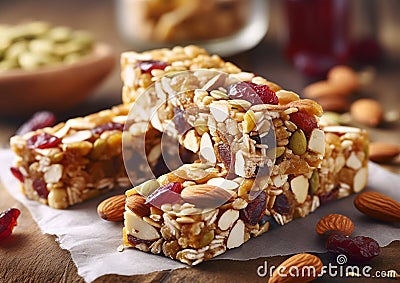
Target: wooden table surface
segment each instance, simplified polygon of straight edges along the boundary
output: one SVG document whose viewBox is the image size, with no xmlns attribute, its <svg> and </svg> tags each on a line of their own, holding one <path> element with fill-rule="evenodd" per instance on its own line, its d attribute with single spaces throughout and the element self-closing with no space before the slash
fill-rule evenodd
<svg viewBox="0 0 400 283">
<path fill-rule="evenodd" d="M 62 250 L 52 235 L 43 235 L 27 209 L 8 194 L 0 183 L 0 211 L 13 207 L 19 208 L 22 213 L 12 238 L 0 242 L 0 282 L 85 282 L 77 274 L 77 270 L 68 251 Z M 116 27 L 112 1 L 88 0 L 52 1 L 48 0 L 0 1 L 0 23 L 17 23 L 25 19 L 41 19 L 78 28 L 83 28 L 92 31 L 98 39 L 111 44 L 117 54 L 131 48 L 119 38 Z M 242 262 L 223 260 L 206 262 L 194 268 L 157 272 L 145 275 L 131 276 L 106 275 L 99 278 L 94 282 L 242 282 L 267 282 L 266 277 L 262 278 L 257 275 L 257 268 L 267 260 L 270 265 L 278 265 L 285 257 L 278 257 L 263 258 Z M 300 92 L 309 81 L 296 72 L 283 57 L 276 35 L 278 28 L 271 22 L 271 30 L 262 44 L 245 53 L 227 58 L 240 66 L 245 70 L 250 70 L 280 84 L 285 88 Z M 400 56 L 391 55 L 375 66 L 376 76 L 372 84 L 361 94 L 374 97 L 382 102 L 387 110 L 399 111 L 400 99 Z M 84 103 L 66 113 L 59 113 L 58 118 L 64 119 L 78 115 L 84 115 L 120 103 L 120 95 L 121 83 L 119 77 L 119 68 L 116 68 L 104 84 Z M 395 241 L 382 249 L 382 254 L 368 263 L 376 270 L 386 270 L 393 269 L 400 273 L 400 241 Z M 400 145 L 400 125 L 399 123 L 376 129 L 370 129 L 371 140 L 384 140 Z M 18 117 L 10 118 L 0 117 L 0 146 L 6 147 L 9 138 L 24 118 Z M 351 279 L 322 277 L 315 282 L 358 282 L 360 279 Z M 327 254 L 321 254 L 324 263 L 335 262 L 334 258 Z M 363 279 L 363 282 L 391 282 L 386 279 Z M 400 172 L 398 164 L 391 164 L 388 168 L 395 172 Z"/>
</svg>

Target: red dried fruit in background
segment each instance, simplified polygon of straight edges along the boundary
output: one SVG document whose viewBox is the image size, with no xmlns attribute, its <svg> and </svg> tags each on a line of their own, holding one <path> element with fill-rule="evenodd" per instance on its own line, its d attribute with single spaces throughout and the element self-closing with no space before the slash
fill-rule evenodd
<svg viewBox="0 0 400 283">
<path fill-rule="evenodd" d="M 152 70 L 157 69 L 164 70 L 169 64 L 165 62 L 156 60 L 144 60 L 146 61 L 142 61 L 138 62 L 137 66 L 140 68 L 143 73 L 150 73 Z"/>
<path fill-rule="evenodd" d="M 240 219 L 241 219 L 246 223 L 250 224 L 251 225 L 256 225 L 261 218 L 265 211 L 266 207 L 266 194 L 264 191 L 260 191 L 258 195 L 252 202 L 248 204 L 246 208 L 240 210 Z"/>
<path fill-rule="evenodd" d="M 274 203 L 273 208 L 276 212 L 280 214 L 285 215 L 289 214 L 290 210 L 290 206 L 289 202 L 287 198 L 284 194 L 281 194 L 277 196 Z"/>
<path fill-rule="evenodd" d="M 172 204 L 177 203 L 181 200 L 181 198 L 180 194 L 183 189 L 181 183 L 177 182 L 172 182 L 170 183 L 160 187 L 157 189 L 147 197 L 145 204 L 150 204 L 156 207 L 160 208 L 162 204 L 167 203 L 168 203 Z"/>
<path fill-rule="evenodd" d="M 47 133 L 40 133 L 30 137 L 27 141 L 27 147 L 30 149 L 44 149 L 54 147 L 61 143 L 61 139 L 57 137 Z"/>
<path fill-rule="evenodd" d="M 0 240 L 4 240 L 10 236 L 14 228 L 17 224 L 17 218 L 18 218 L 20 214 L 20 210 L 16 208 L 10 208 L 0 214 Z"/>
<path fill-rule="evenodd" d="M 34 131 L 42 128 L 54 126 L 56 119 L 55 115 L 52 112 L 48 111 L 40 111 L 35 113 L 32 117 L 18 128 L 16 132 L 16 135 L 23 135 L 31 131 Z"/>
<path fill-rule="evenodd" d="M 36 178 L 35 180 L 34 178 L 32 185 L 34 189 L 38 194 L 40 198 L 42 198 L 47 199 L 49 192 L 47 189 L 47 188 L 46 184 L 44 180 L 40 178 Z"/>
<path fill-rule="evenodd" d="M 97 135 L 101 135 L 103 132 L 108 131 L 114 130 L 123 131 L 124 125 L 117 123 L 113 122 L 110 122 L 103 124 L 96 127 L 92 129 L 92 134 Z"/>
<path fill-rule="evenodd" d="M 373 239 L 369 237 L 364 236 L 348 237 L 342 234 L 336 233 L 338 234 L 333 234 L 328 238 L 326 243 L 326 247 L 328 251 L 336 254 L 342 254 L 346 255 L 349 261 L 356 263 L 364 263 L 369 261 L 374 257 L 379 255 L 380 249 L 379 244 Z"/>
<path fill-rule="evenodd" d="M 16 178 L 22 183 L 24 182 L 24 177 L 20 170 L 18 168 L 14 167 L 10 167 L 10 170 L 11 172 L 14 176 Z"/>
<path fill-rule="evenodd" d="M 291 114 L 290 115 L 290 121 L 291 121 L 299 127 L 306 135 L 310 135 L 313 129 L 317 128 L 318 126 L 317 122 L 315 117 L 302 112 L 296 112 Z"/>
<path fill-rule="evenodd" d="M 273 104 L 277 105 L 279 101 L 274 91 L 270 89 L 267 85 L 260 85 L 250 82 L 240 82 L 230 86 L 229 91 L 228 89 L 228 94 L 231 99 L 242 99 L 248 101 L 254 105 L 261 104 Z"/>
</svg>

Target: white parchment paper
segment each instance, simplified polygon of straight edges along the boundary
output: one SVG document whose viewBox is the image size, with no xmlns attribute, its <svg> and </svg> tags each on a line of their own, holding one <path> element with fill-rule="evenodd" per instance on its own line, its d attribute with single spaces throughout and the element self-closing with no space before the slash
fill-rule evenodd
<svg viewBox="0 0 400 283">
<path fill-rule="evenodd" d="M 103 196 L 85 203 L 74 206 L 66 210 L 56 210 L 27 199 L 20 193 L 18 182 L 11 174 L 9 169 L 15 156 L 11 151 L 2 149 L 0 153 L 0 177 L 6 189 L 18 200 L 28 208 L 43 233 L 56 235 L 61 248 L 69 250 L 77 267 L 78 273 L 89 283 L 98 277 L 107 274 L 132 275 L 188 267 L 185 265 L 164 257 L 145 253 L 134 249 L 117 252 L 117 248 L 122 242 L 122 223 L 112 223 L 101 220 L 97 215 L 96 208 L 98 203 L 109 196 Z M 400 230 L 398 225 L 377 222 L 366 217 L 357 211 L 352 204 L 354 196 L 329 203 L 321 207 L 317 211 L 303 219 L 298 219 L 282 227 L 278 227 L 258 237 L 251 240 L 240 247 L 229 251 L 217 258 L 241 260 L 277 255 L 282 255 L 306 251 L 311 252 L 326 252 L 315 232 L 315 225 L 322 216 L 331 213 L 341 213 L 350 217 L 355 223 L 355 235 L 364 235 L 372 237 L 378 241 L 381 246 L 385 246 L 394 240 L 400 239 Z M 370 175 L 367 190 L 375 190 L 386 194 L 400 201 L 400 176 L 389 172 L 374 163 L 369 163 Z"/>
</svg>

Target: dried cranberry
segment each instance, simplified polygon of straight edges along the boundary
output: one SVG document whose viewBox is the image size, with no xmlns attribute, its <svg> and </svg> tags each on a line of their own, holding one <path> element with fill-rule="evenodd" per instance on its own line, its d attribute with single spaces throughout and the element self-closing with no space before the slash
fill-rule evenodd
<svg viewBox="0 0 400 283">
<path fill-rule="evenodd" d="M 336 198 L 336 197 L 338 193 L 338 189 L 334 189 L 324 194 L 319 195 L 320 204 L 322 205 L 327 203 L 331 201 Z"/>
<path fill-rule="evenodd" d="M 4 240 L 10 236 L 14 228 L 17 224 L 17 218 L 18 218 L 20 214 L 20 210 L 16 208 L 10 208 L 0 214 L 0 240 Z"/>
<path fill-rule="evenodd" d="M 357 263 L 364 263 L 368 261 L 379 254 L 380 250 L 379 244 L 373 239 L 369 237 L 364 236 L 348 237 L 340 233 L 330 235 L 326 243 L 326 247 L 328 251 L 337 254 L 342 254 L 346 255 L 349 261 Z"/>
<path fill-rule="evenodd" d="M 148 196 L 146 200 L 146 204 L 150 204 L 157 207 L 161 207 L 162 204 L 166 203 L 175 204 L 173 203 L 178 203 L 181 199 L 180 194 L 183 188 L 180 182 L 172 182 L 170 183 L 160 187 Z"/>
<path fill-rule="evenodd" d="M 46 127 L 50 127 L 54 125 L 56 121 L 56 117 L 55 116 L 52 112 L 48 111 L 40 111 L 35 113 L 32 117 L 17 129 L 16 134 L 17 135 L 23 135 L 31 131 L 33 131 Z"/>
<path fill-rule="evenodd" d="M 123 131 L 124 126 L 122 124 L 113 122 L 110 122 L 103 124 L 96 127 L 92 129 L 92 134 L 97 135 L 101 135 L 103 132 L 108 131 L 114 130 Z"/>
<path fill-rule="evenodd" d="M 228 95 L 232 99 L 242 99 L 250 102 L 254 105 L 259 104 L 278 104 L 278 99 L 274 91 L 270 89 L 267 85 L 258 85 L 254 83 L 250 82 L 240 82 L 229 87 Z"/>
<path fill-rule="evenodd" d="M 229 170 L 231 165 L 232 157 L 231 153 L 230 148 L 229 146 L 223 143 L 219 143 L 217 147 L 218 149 L 218 153 L 219 157 L 225 166 L 225 168 Z"/>
<path fill-rule="evenodd" d="M 165 62 L 156 60 L 144 60 L 146 61 L 142 61 L 138 62 L 137 66 L 140 68 L 143 73 L 152 73 L 150 72 L 154 69 L 157 69 L 164 70 L 169 64 Z"/>
<path fill-rule="evenodd" d="M 279 102 L 278 98 L 273 90 L 270 89 L 268 85 L 258 84 L 254 84 L 256 83 L 249 82 L 249 83 L 251 87 L 258 95 L 261 99 L 264 104 L 272 104 L 277 105 Z"/>
<path fill-rule="evenodd" d="M 152 244 L 152 241 L 148 240 L 145 240 L 137 238 L 131 235 L 128 235 L 127 238 L 128 238 L 128 242 L 133 245 L 135 246 L 136 245 L 143 243 L 149 246 L 150 245 Z"/>
<path fill-rule="evenodd" d="M 19 169 L 15 167 L 11 167 L 10 170 L 11 172 L 14 176 L 16 178 L 22 183 L 24 182 L 24 177 L 20 170 Z"/>
<path fill-rule="evenodd" d="M 290 121 L 291 121 L 298 126 L 297 127 L 301 129 L 306 135 L 310 135 L 313 129 L 317 128 L 318 126 L 317 122 L 314 116 L 312 116 L 306 113 L 300 112 L 296 112 L 291 114 L 290 115 Z"/>
<path fill-rule="evenodd" d="M 44 149 L 48 148 L 55 147 L 61 143 L 61 139 L 57 137 L 47 133 L 40 133 L 30 137 L 27 141 L 27 147 L 30 149 Z"/>
<path fill-rule="evenodd" d="M 184 118 L 184 113 L 180 108 L 176 107 L 174 109 L 174 115 L 173 119 L 175 126 L 175 127 L 179 134 L 183 134 L 184 133 L 192 127 L 186 122 L 185 116 Z"/>
<path fill-rule="evenodd" d="M 261 218 L 265 211 L 266 207 L 266 194 L 264 191 L 260 191 L 258 195 L 252 202 L 248 204 L 246 208 L 240 210 L 240 219 L 241 219 L 246 223 L 250 224 L 251 225 L 256 225 Z"/>
<path fill-rule="evenodd" d="M 40 198 L 42 198 L 47 199 L 49 192 L 48 192 L 46 184 L 44 180 L 40 178 L 36 178 L 35 180 L 34 178 L 32 185 L 34 189 L 38 194 Z"/>
<path fill-rule="evenodd" d="M 289 202 L 287 198 L 284 194 L 281 194 L 277 196 L 274 203 L 273 208 L 276 212 L 280 214 L 285 215 L 289 214 L 290 210 L 290 206 Z"/>
</svg>

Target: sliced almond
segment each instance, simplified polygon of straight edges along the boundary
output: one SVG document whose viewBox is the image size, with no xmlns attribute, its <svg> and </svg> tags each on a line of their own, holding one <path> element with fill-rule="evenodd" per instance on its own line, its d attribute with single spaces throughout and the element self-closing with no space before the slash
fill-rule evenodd
<svg viewBox="0 0 400 283">
<path fill-rule="evenodd" d="M 197 153 L 199 149 L 200 144 L 199 143 L 199 138 L 198 138 L 194 129 L 190 129 L 186 134 L 183 141 L 183 146 L 187 149 L 195 153 Z"/>
<path fill-rule="evenodd" d="M 222 231 L 229 229 L 235 222 L 239 217 L 239 210 L 229 209 L 223 213 L 220 218 L 218 222 L 218 226 Z"/>
<path fill-rule="evenodd" d="M 367 184 L 368 180 L 368 168 L 361 168 L 361 169 L 357 171 L 358 172 L 354 175 L 353 184 L 353 191 L 356 193 L 360 192 L 363 188 L 364 189 Z"/>
<path fill-rule="evenodd" d="M 157 239 L 161 236 L 160 235 L 156 228 L 152 226 L 146 222 L 141 218 L 132 212 L 128 210 L 129 211 L 125 211 L 124 215 L 125 221 L 125 229 L 126 227 L 128 233 L 136 238 L 143 240 L 147 240 L 152 241 Z"/>
<path fill-rule="evenodd" d="M 291 189 L 294 194 L 296 201 L 301 204 L 305 202 L 306 199 L 308 194 L 308 190 L 309 184 L 308 180 L 305 176 L 301 175 L 299 175 L 291 180 L 290 185 L 291 183 Z"/>
<path fill-rule="evenodd" d="M 226 101 L 215 101 L 210 104 L 210 111 L 213 116 L 217 122 L 224 122 L 229 116 L 229 110 L 228 105 Z"/>
<path fill-rule="evenodd" d="M 358 158 L 355 152 L 351 152 L 351 153 L 346 162 L 346 166 L 355 170 L 357 170 L 362 167 L 362 163 Z"/>
<path fill-rule="evenodd" d="M 216 162 L 216 158 L 212 141 L 211 140 L 210 136 L 207 132 L 203 134 L 200 143 L 200 158 L 205 159 L 207 163 L 215 164 Z"/>
<path fill-rule="evenodd" d="M 56 183 L 61 179 L 63 171 L 63 165 L 59 164 L 54 164 L 50 165 L 44 175 L 44 179 L 46 183 Z"/>
<path fill-rule="evenodd" d="M 325 154 L 325 135 L 323 131 L 319 129 L 315 128 L 311 133 L 310 138 L 308 144 L 308 149 L 312 151 L 320 154 L 323 155 Z"/>
<path fill-rule="evenodd" d="M 227 248 L 230 249 L 235 248 L 240 246 L 244 243 L 245 231 L 245 225 L 243 221 L 239 219 L 233 227 L 228 237 L 227 242 Z"/>
<path fill-rule="evenodd" d="M 82 131 L 78 131 L 70 135 L 66 136 L 62 139 L 62 143 L 65 144 L 79 142 L 84 141 L 92 137 L 92 134 L 90 130 L 80 130 Z"/>
<path fill-rule="evenodd" d="M 239 186 L 239 184 L 237 182 L 220 177 L 216 178 L 213 178 L 207 181 L 207 184 L 215 186 L 222 188 L 226 190 L 234 190 L 238 188 Z"/>
</svg>

